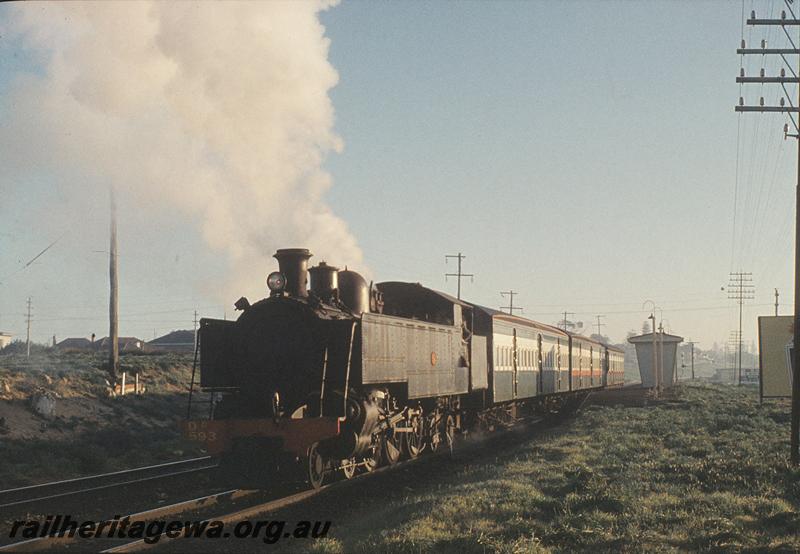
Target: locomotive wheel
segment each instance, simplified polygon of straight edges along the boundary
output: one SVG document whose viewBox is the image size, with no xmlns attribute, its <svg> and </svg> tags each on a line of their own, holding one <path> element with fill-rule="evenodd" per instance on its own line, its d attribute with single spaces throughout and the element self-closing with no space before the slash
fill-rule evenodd
<svg viewBox="0 0 800 554">
<path fill-rule="evenodd" d="M 345 477 L 348 480 L 353 478 L 355 474 L 357 465 L 355 458 L 349 458 L 341 461 L 342 470 Z"/>
<path fill-rule="evenodd" d="M 392 433 L 388 436 L 385 436 L 382 442 L 383 450 L 383 459 L 386 460 L 388 465 L 394 465 L 400 460 L 402 452 L 401 450 L 402 446 L 402 439 L 399 433 Z"/>
<path fill-rule="evenodd" d="M 431 437 L 430 443 L 432 451 L 436 452 L 447 448 L 452 452 L 456 431 L 455 424 L 455 420 L 452 415 L 448 415 L 437 424 L 435 432 Z"/>
<path fill-rule="evenodd" d="M 413 430 L 412 432 L 404 433 L 403 449 L 407 456 L 412 459 L 417 457 L 424 449 L 426 445 L 423 421 L 420 417 L 414 416 L 408 424 Z"/>
<path fill-rule="evenodd" d="M 308 461 L 308 481 L 315 490 L 321 487 L 323 483 L 326 471 L 326 466 L 325 461 L 322 456 L 318 451 L 316 442 L 309 448 Z"/>
<path fill-rule="evenodd" d="M 364 458 L 364 470 L 369 473 L 373 471 L 379 467 L 381 462 L 381 450 L 380 444 L 376 444 L 370 448 L 370 452 Z"/>
<path fill-rule="evenodd" d="M 446 420 L 445 431 L 445 442 L 446 446 L 450 449 L 451 455 L 453 452 L 453 448 L 456 443 L 458 430 L 457 430 L 454 416 L 448 415 Z"/>
</svg>

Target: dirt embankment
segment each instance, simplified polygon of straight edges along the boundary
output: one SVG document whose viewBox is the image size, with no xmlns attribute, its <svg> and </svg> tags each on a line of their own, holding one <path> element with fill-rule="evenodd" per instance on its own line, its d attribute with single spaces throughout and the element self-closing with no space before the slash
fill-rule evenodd
<svg viewBox="0 0 800 554">
<path fill-rule="evenodd" d="M 0 355 L 0 452 L 0 478 L 3 488 L 167 461 L 201 453 L 196 446 L 183 440 L 178 430 L 178 423 L 185 414 L 188 386 L 191 376 L 191 355 L 128 355 L 122 357 L 122 368 L 131 375 L 138 373 L 146 393 L 138 395 L 114 396 L 107 382 L 103 357 L 93 353 L 38 353 L 30 358 L 18 355 Z"/>
</svg>

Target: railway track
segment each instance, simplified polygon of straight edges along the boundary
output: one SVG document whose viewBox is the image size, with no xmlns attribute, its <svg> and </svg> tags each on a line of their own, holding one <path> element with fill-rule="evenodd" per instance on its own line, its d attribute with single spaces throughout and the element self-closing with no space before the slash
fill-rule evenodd
<svg viewBox="0 0 800 554">
<path fill-rule="evenodd" d="M 310 489 L 286 495 L 286 492 L 233 489 L 202 496 L 119 517 L 113 516 L 119 521 L 124 520 L 150 522 L 170 517 L 177 521 L 179 515 L 181 520 L 196 523 L 219 521 L 226 525 L 290 507 L 322 494 L 336 493 L 376 478 L 453 454 L 452 450 L 441 451 L 361 474 L 356 479 L 342 479 L 315 489 Z M 47 536 L 17 542 L 0 547 L 0 552 L 29 552 L 64 548 L 108 552 L 135 552 L 172 542 L 185 537 L 182 525 L 176 537 L 165 534 L 147 536 L 148 540 L 113 539 L 103 538 L 83 539 L 77 536 L 55 537 Z M 533 417 L 494 433 L 483 439 L 469 439 L 460 441 L 456 451 L 459 456 L 471 450 L 485 447 L 488 441 L 502 441 L 511 437 L 513 444 L 519 435 L 536 428 L 547 420 L 539 417 Z M 606 396 L 621 398 L 633 397 L 640 398 L 646 395 L 639 385 L 604 391 L 599 403 L 603 404 Z M 184 462 L 206 460 L 211 463 L 207 457 Z M 129 474 L 135 470 L 107 475 Z M 595 403 L 591 397 L 587 403 Z M 159 478 L 154 476 L 142 480 Z M 216 513 L 211 511 L 217 507 Z"/>
<path fill-rule="evenodd" d="M 102 474 L 22 487 L 0 491 L 0 510 L 5 510 L 9 508 L 19 508 L 26 504 L 30 504 L 84 494 L 102 490 L 155 480 L 172 478 L 181 475 L 208 470 L 218 465 L 210 456 L 207 456 Z"/>
<path fill-rule="evenodd" d="M 199 522 L 218 521 L 227 524 L 253 518 L 258 515 L 272 512 L 295 505 L 318 495 L 338 492 L 391 473 L 447 456 L 452 455 L 452 451 L 446 449 L 437 452 L 366 472 L 352 479 L 342 479 L 315 489 L 309 489 L 291 494 L 276 497 L 276 491 L 267 491 L 233 489 L 183 501 L 115 518 L 118 522 L 124 520 L 149 522 L 170 517 L 176 521 L 179 515 L 183 521 Z M 71 537 L 45 536 L 17 542 L 0 547 L 0 552 L 34 552 L 55 549 L 72 549 L 76 551 L 131 552 L 144 550 L 183 538 L 182 526 L 178 537 L 170 537 L 164 533 L 144 539 L 131 540 L 102 538 L 82 539 L 77 534 Z M 542 418 L 535 418 L 508 429 L 491 435 L 491 439 L 501 439 L 509 434 L 522 432 L 524 428 L 543 422 Z M 485 440 L 462 440 L 457 451 L 459 455 L 484 444 Z M 210 513 L 209 508 L 220 507 L 218 513 Z M 244 499 L 253 501 L 244 506 L 239 506 Z M 112 520 L 108 518 L 107 529 Z"/>
</svg>

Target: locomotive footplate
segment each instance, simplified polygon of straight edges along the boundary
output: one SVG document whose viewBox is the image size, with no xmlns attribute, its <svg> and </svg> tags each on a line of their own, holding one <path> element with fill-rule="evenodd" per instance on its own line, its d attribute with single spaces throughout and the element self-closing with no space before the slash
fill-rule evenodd
<svg viewBox="0 0 800 554">
<path fill-rule="evenodd" d="M 311 445 L 318 442 L 338 436 L 340 432 L 340 419 L 336 417 L 316 417 L 295 419 L 282 418 L 277 420 L 269 419 L 192 420 L 182 422 L 182 431 L 188 439 L 203 442 L 210 455 L 218 455 L 229 449 L 234 439 L 246 437 L 265 437 L 281 439 L 282 450 L 298 457 L 306 456 Z"/>
</svg>

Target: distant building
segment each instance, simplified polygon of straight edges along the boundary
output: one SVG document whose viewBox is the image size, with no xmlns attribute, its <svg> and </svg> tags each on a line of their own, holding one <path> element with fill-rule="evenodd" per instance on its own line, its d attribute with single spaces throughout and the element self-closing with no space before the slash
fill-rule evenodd
<svg viewBox="0 0 800 554">
<path fill-rule="evenodd" d="M 152 340 L 147 343 L 148 351 L 175 352 L 194 352 L 195 342 L 195 333 L 191 330 L 176 330 L 158 338 Z"/>
<path fill-rule="evenodd" d="M 676 379 L 677 357 L 677 345 L 683 341 L 683 337 L 664 333 L 657 333 L 654 338 L 653 332 L 627 338 L 629 343 L 635 346 L 641 381 L 644 387 L 653 388 L 656 384 L 656 377 L 657 371 L 660 376 L 658 381 L 661 386 L 666 387 L 672 386 Z M 654 349 L 655 351 L 655 368 L 654 365 Z"/>
<path fill-rule="evenodd" d="M 67 338 L 56 344 L 56 347 L 60 350 L 91 350 L 93 347 L 92 343 L 89 339 L 85 338 Z"/>
<path fill-rule="evenodd" d="M 0 350 L 1 350 L 11 343 L 11 342 L 13 335 L 8 333 L 0 332 Z"/>
<path fill-rule="evenodd" d="M 146 342 L 135 337 L 118 337 L 118 344 L 119 352 L 141 352 L 146 350 Z M 110 345 L 110 340 L 107 336 L 103 338 L 95 341 L 93 345 L 96 350 L 108 350 Z"/>
</svg>

